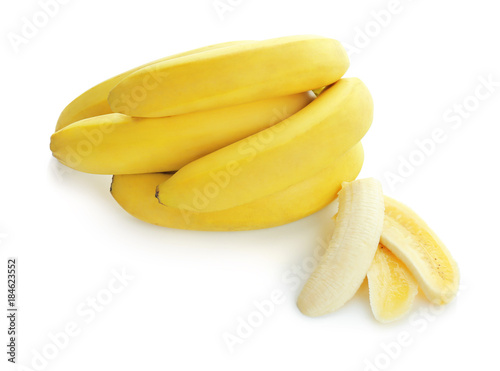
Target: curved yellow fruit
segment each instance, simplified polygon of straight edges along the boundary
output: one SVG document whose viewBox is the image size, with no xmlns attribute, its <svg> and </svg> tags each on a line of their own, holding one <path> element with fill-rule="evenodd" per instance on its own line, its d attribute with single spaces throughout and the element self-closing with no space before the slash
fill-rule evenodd
<svg viewBox="0 0 500 371">
<path fill-rule="evenodd" d="M 316 176 L 294 185 L 284 190 L 247 204 L 223 211 L 204 213 L 194 211 L 182 210 L 161 205 L 155 197 L 155 190 L 157 185 L 170 178 L 171 174 L 114 175 L 111 189 L 111 193 L 118 203 L 130 214 L 146 222 L 171 228 L 212 231 L 235 231 L 267 228 L 289 223 L 314 213 L 333 201 L 343 181 L 349 181 L 355 179 L 363 165 L 363 150 L 360 142 L 346 153 L 333 162 L 331 166 Z"/>
<path fill-rule="evenodd" d="M 373 110 L 372 98 L 367 88 L 359 79 L 352 78 L 341 80 L 329 88 L 302 110 L 274 126 L 221 149 L 188 164 L 179 170 L 173 177 L 158 186 L 158 198 L 163 205 L 179 208 L 196 209 L 207 212 L 227 209 L 256 200 L 285 189 L 317 174 L 330 165 L 335 159 L 361 140 L 372 122 Z M 227 175 L 229 179 L 222 192 L 216 193 L 211 189 L 220 174 Z M 197 200 L 202 197 L 210 199 L 202 210 L 196 207 Z"/>
<path fill-rule="evenodd" d="M 230 48 L 214 50 L 200 54 L 154 64 L 137 71 L 123 79 L 110 93 L 108 101 L 113 111 L 133 116 L 146 117 L 156 117 L 169 116 L 247 103 L 252 101 L 297 93 L 318 88 L 333 83 L 342 77 L 349 65 L 347 53 L 338 41 L 318 36 L 292 36 L 238 45 Z"/>
<path fill-rule="evenodd" d="M 251 41 L 236 41 L 217 44 L 208 46 L 166 57 L 140 66 L 111 78 L 93 87 L 82 94 L 72 101 L 62 112 L 58 120 L 55 131 L 62 129 L 70 124 L 80 120 L 100 115 L 113 113 L 108 103 L 108 97 L 109 93 L 123 78 L 140 69 L 150 65 L 168 60 L 206 51 L 235 45 L 245 43 Z"/>
<path fill-rule="evenodd" d="M 399 319 L 409 311 L 418 292 L 418 285 L 412 275 L 404 264 L 386 248 L 380 244 L 369 270 L 367 274 L 369 289 L 370 303 L 373 314 L 378 321 L 385 323 Z"/>
<path fill-rule="evenodd" d="M 457 264 L 446 247 L 438 237 L 420 217 L 407 206 L 391 198 L 385 196 L 385 216 L 384 227 L 381 238 L 381 244 L 386 247 L 406 265 L 416 279 L 427 298 L 434 303 L 441 304 L 450 302 L 458 291 L 459 281 L 459 273 Z"/>
<path fill-rule="evenodd" d="M 67 166 L 80 171 L 99 174 L 130 174 L 172 171 L 177 170 L 188 163 L 216 150 L 265 129 L 299 111 L 315 98 L 311 91 L 298 94 L 269 99 L 221 109 L 162 118 L 136 118 L 116 113 L 94 117 L 77 122 L 54 133 L 51 138 L 51 149 L 54 156 Z"/>
<path fill-rule="evenodd" d="M 343 183 L 342 188 L 338 195 L 339 210 L 335 220 L 335 226 L 330 243 L 315 269 L 304 286 L 297 300 L 297 306 L 303 314 L 314 317 L 323 315 L 337 310 L 353 297 L 361 285 L 366 276 L 374 257 L 379 241 L 384 219 L 384 201 L 381 183 L 373 178 L 368 178 Z"/>
</svg>

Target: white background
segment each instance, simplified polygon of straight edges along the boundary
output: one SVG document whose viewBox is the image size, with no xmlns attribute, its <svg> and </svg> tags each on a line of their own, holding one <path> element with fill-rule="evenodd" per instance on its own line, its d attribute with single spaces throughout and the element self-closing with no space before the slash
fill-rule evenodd
<svg viewBox="0 0 500 371">
<path fill-rule="evenodd" d="M 6 258 L 13 255 L 19 260 L 19 362 L 33 370 L 187 370 L 205 368 L 221 370 L 292 369 L 366 370 L 368 363 L 391 370 L 491 369 L 498 365 L 499 331 L 497 272 L 500 259 L 498 173 L 500 122 L 500 67 L 498 5 L 492 0 L 459 1 L 403 0 L 394 8 L 389 0 L 363 1 L 292 1 L 234 0 L 221 20 L 211 1 L 67 1 L 28 42 L 17 49 L 8 41 L 10 32 L 20 35 L 24 17 L 31 19 L 42 9 L 36 0 L 2 2 L 0 13 L 1 34 L 0 255 L 0 370 L 6 369 Z M 351 67 L 347 75 L 360 77 L 374 94 L 375 120 L 364 142 L 366 160 L 360 177 L 375 176 L 383 182 L 386 193 L 413 207 L 443 239 L 460 266 L 462 283 L 459 296 L 436 315 L 420 295 L 410 317 L 388 325 L 377 324 L 370 311 L 366 284 L 352 301 L 336 313 L 316 319 L 303 316 L 294 305 L 299 291 L 284 279 L 294 266 L 300 267 L 329 229 L 333 206 L 295 223 L 267 230 L 230 233 L 209 233 L 173 230 L 148 225 L 131 217 L 118 206 L 109 194 L 110 177 L 81 174 L 58 165 L 49 150 L 49 139 L 61 110 L 77 95 L 100 81 L 151 60 L 197 47 L 231 40 L 262 39 L 297 34 L 315 34 L 335 38 L 351 46 Z M 255 301 L 269 300 L 274 290 L 282 291 L 284 299 L 253 333 L 230 351 L 222 334 L 236 334 L 239 318 L 245 319 L 256 310 Z M 77 314 L 89 298 L 103 293 L 115 272 L 124 269 L 134 278 L 94 317 Z M 50 337 L 59 333 L 73 323 L 79 332 L 43 366 L 35 361 L 37 352 L 54 351 Z M 422 159 L 412 151 L 419 150 L 416 141 L 428 140 L 436 127 L 443 130 L 447 138 Z M 489 97 L 473 98 L 481 78 L 497 82 Z M 401 334 L 411 337 L 411 344 L 384 351 L 384 344 L 394 343 Z M 421 162 L 411 170 L 399 168 L 413 156 Z M 470 109 L 461 117 L 452 112 L 465 102 Z M 388 172 L 402 177 L 394 187 L 386 179 Z M 385 21 L 374 15 L 393 11 Z M 364 41 L 361 32 L 371 33 Z"/>
</svg>

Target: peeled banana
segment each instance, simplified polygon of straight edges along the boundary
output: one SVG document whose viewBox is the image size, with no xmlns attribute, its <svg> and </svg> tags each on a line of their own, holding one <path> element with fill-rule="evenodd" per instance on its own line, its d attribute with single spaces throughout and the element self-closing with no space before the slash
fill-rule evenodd
<svg viewBox="0 0 500 371">
<path fill-rule="evenodd" d="M 162 62 L 143 68 L 125 77 L 110 92 L 108 100 L 113 112 L 142 117 L 159 117 L 176 115 L 241 104 L 264 99 L 303 92 L 331 84 L 340 79 L 349 66 L 349 59 L 343 46 L 337 40 L 316 36 L 291 36 L 233 46 Z"/>
<path fill-rule="evenodd" d="M 371 96 L 365 85 L 357 77 L 340 80 L 324 91 L 312 102 L 294 115 L 270 128 L 239 141 L 192 162 L 183 167 L 172 177 L 158 186 L 158 199 L 164 205 L 177 208 L 194 209 L 204 212 L 224 210 L 248 203 L 283 190 L 316 175 L 331 165 L 334 160 L 360 141 L 371 125 L 373 114 L 373 105 Z M 231 177 L 221 192 L 215 193 L 211 190 L 214 176 L 220 173 L 230 173 Z M 196 201 L 202 195 L 210 200 L 202 208 L 196 208 Z"/>
<path fill-rule="evenodd" d="M 447 248 L 438 237 L 418 215 L 407 206 L 391 198 L 385 196 L 385 216 L 384 226 L 380 241 L 383 246 L 387 248 L 405 264 L 415 277 L 427 298 L 435 304 L 442 304 L 450 302 L 458 291 L 459 279 L 458 267 Z"/>
<path fill-rule="evenodd" d="M 130 214 L 146 222 L 171 228 L 212 231 L 233 231 L 259 229 L 273 227 L 294 221 L 316 212 L 334 200 L 343 181 L 350 181 L 355 179 L 361 169 L 363 161 L 363 149 L 360 142 L 354 147 L 334 161 L 331 166 L 313 177 L 309 178 L 286 189 L 246 204 L 222 211 L 201 213 L 194 210 L 184 210 L 161 205 L 155 197 L 155 190 L 158 184 L 171 178 L 172 174 L 158 173 L 154 174 L 114 175 L 111 189 L 111 193 L 117 202 Z"/>
<path fill-rule="evenodd" d="M 87 118 L 107 114 L 113 112 L 108 103 L 108 96 L 110 92 L 122 79 L 136 71 L 147 66 L 172 59 L 211 50 L 245 43 L 251 41 L 235 41 L 212 45 L 185 52 L 170 56 L 145 64 L 121 74 L 107 80 L 99 84 L 88 90 L 72 101 L 62 112 L 58 120 L 55 131 L 59 130 L 74 122 Z"/>
<path fill-rule="evenodd" d="M 408 313 L 418 292 L 418 284 L 404 264 L 387 249 L 380 245 L 379 246 L 367 274 L 369 289 L 370 303 L 373 314 L 378 321 L 385 323 L 396 320 Z"/>
<path fill-rule="evenodd" d="M 100 174 L 129 174 L 174 171 L 191 162 L 209 153 L 269 127 L 299 111 L 315 98 L 311 91 L 289 96 L 285 96 L 202 112 L 162 118 L 136 118 L 116 113 L 99 116 L 79 121 L 54 133 L 51 138 L 51 149 L 55 157 L 64 164 L 79 171 Z"/>
<path fill-rule="evenodd" d="M 344 182 L 338 195 L 339 209 L 335 220 L 336 222 L 332 237 L 329 245 L 301 292 L 297 302 L 298 307 L 302 313 L 308 316 L 320 316 L 334 311 L 343 306 L 348 300 L 352 298 L 362 283 L 371 265 L 380 240 L 384 218 L 384 201 L 381 184 L 378 180 L 370 178 L 348 182 Z"/>
</svg>

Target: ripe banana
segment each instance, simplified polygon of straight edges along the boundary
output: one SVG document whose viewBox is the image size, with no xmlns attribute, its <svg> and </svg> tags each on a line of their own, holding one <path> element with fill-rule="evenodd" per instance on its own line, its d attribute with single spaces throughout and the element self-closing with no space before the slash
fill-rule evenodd
<svg viewBox="0 0 500 371">
<path fill-rule="evenodd" d="M 409 311 L 418 292 L 418 284 L 404 264 L 387 249 L 380 244 L 367 274 L 369 289 L 370 305 L 375 318 L 379 321 L 385 323 L 399 319 Z"/>
<path fill-rule="evenodd" d="M 203 213 L 179 209 L 161 205 L 155 197 L 155 189 L 158 184 L 170 178 L 171 174 L 155 173 L 157 174 L 114 175 L 111 189 L 111 193 L 117 202 L 130 214 L 146 222 L 162 226 L 181 229 L 215 231 L 234 231 L 267 228 L 285 224 L 300 219 L 317 211 L 329 204 L 335 197 L 343 181 L 350 181 L 355 179 L 361 169 L 363 161 L 363 150 L 360 142 L 333 162 L 331 166 L 313 177 L 309 178 L 286 189 L 246 204 L 222 211 Z"/>
<path fill-rule="evenodd" d="M 360 141 L 371 125 L 373 114 L 373 103 L 369 91 L 358 78 L 341 79 L 329 88 L 302 110 L 274 126 L 221 149 L 188 164 L 179 170 L 173 177 L 159 185 L 157 194 L 160 202 L 165 205 L 178 208 L 196 209 L 195 204 L 201 196 L 209 197 L 209 202 L 200 211 L 209 212 L 232 208 L 236 206 L 248 203 L 283 190 L 317 174 L 332 165 L 332 161 Z M 215 194 L 211 190 L 214 176 L 221 172 L 228 172 L 232 175 L 222 192 Z"/>
<path fill-rule="evenodd" d="M 372 178 L 368 178 L 349 182 L 344 182 L 338 195 L 339 209 L 336 219 L 336 223 L 330 243 L 315 269 L 306 283 L 299 296 L 297 304 L 302 313 L 309 316 L 320 316 L 335 311 L 353 297 L 365 278 L 372 262 L 379 242 L 384 220 L 384 199 L 380 182 Z"/>
<path fill-rule="evenodd" d="M 401 203 L 386 196 L 385 201 L 385 219 L 380 243 L 387 248 L 405 264 L 415 277 L 427 298 L 436 305 L 450 302 L 458 291 L 459 277 L 458 267 L 448 250 L 438 237 L 418 215 L 408 207 Z"/>
<path fill-rule="evenodd" d="M 128 174 L 170 171 L 177 170 L 188 163 L 218 149 L 265 129 L 299 111 L 315 98 L 311 92 L 297 94 L 253 102 L 241 105 L 202 112 L 161 118 L 136 118 L 116 113 L 99 116 L 79 121 L 54 133 L 51 138 L 51 149 L 54 156 L 67 166 L 80 171 L 99 174 Z"/>
<path fill-rule="evenodd" d="M 349 65 L 347 53 L 338 41 L 318 36 L 293 36 L 243 44 L 162 62 L 140 69 L 121 80 L 119 84 L 110 91 L 108 101 L 113 112 L 142 117 L 156 117 L 169 116 L 247 103 L 252 101 L 297 93 L 322 87 L 333 83 L 342 77 Z"/>
<path fill-rule="evenodd" d="M 245 43 L 251 41 L 236 41 L 212 45 L 166 57 L 143 65 L 111 78 L 97 85 L 83 93 L 69 104 L 62 112 L 58 120 L 55 131 L 59 130 L 74 122 L 87 118 L 112 113 L 107 100 L 109 93 L 123 78 L 144 67 L 168 60 L 206 51 Z"/>
</svg>

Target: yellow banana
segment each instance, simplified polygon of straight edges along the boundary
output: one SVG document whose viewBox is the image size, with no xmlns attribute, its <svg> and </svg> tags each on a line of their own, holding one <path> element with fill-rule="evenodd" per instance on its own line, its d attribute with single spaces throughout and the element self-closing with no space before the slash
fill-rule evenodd
<svg viewBox="0 0 500 371">
<path fill-rule="evenodd" d="M 244 44 L 162 62 L 143 68 L 124 78 L 110 92 L 108 100 L 113 112 L 142 117 L 156 117 L 169 116 L 247 103 L 252 101 L 297 93 L 328 85 L 340 79 L 350 65 L 346 51 L 338 41 L 318 36 L 292 36 Z"/>
<path fill-rule="evenodd" d="M 317 174 L 327 167 L 331 166 L 332 161 L 360 141 L 370 126 L 373 115 L 373 105 L 371 96 L 365 85 L 359 79 L 351 78 L 341 80 L 323 91 L 321 95 L 300 111 L 272 127 L 223 148 L 188 164 L 182 168 L 171 178 L 159 185 L 157 194 L 161 203 L 170 207 L 193 209 L 206 212 L 227 209 L 254 201 L 283 190 Z M 224 185 L 223 192 L 213 193 L 214 177 L 221 173 L 230 175 L 230 181 Z M 197 208 L 196 203 L 202 197 L 210 199 L 203 209 Z"/>
<path fill-rule="evenodd" d="M 250 41 L 236 41 L 217 44 L 166 57 L 143 65 L 111 78 L 99 84 L 88 90 L 72 101 L 62 112 L 58 120 L 55 131 L 59 130 L 74 122 L 87 118 L 105 114 L 112 113 L 107 100 L 110 91 L 114 87 L 125 77 L 142 68 L 150 65 L 168 60 L 206 51 L 219 48 L 245 43 Z"/>
<path fill-rule="evenodd" d="M 130 214 L 146 222 L 162 226 L 181 229 L 215 231 L 234 231 L 267 228 L 289 223 L 314 213 L 333 201 L 343 181 L 354 180 L 362 167 L 363 159 L 363 150 L 360 142 L 350 150 L 333 162 L 332 165 L 313 177 L 309 178 L 286 189 L 246 204 L 222 211 L 203 213 L 179 209 L 161 205 L 155 197 L 155 190 L 157 185 L 170 178 L 172 174 L 162 174 L 114 175 L 111 188 L 111 193 L 118 203 Z"/>
<path fill-rule="evenodd" d="M 297 302 L 298 307 L 303 314 L 310 316 L 320 316 L 335 311 L 352 298 L 361 285 L 368 272 L 378 246 L 383 225 L 384 217 L 384 201 L 381 183 L 372 177 L 351 182 L 344 182 L 338 195 L 339 209 L 335 220 L 336 222 L 332 238 L 328 247 L 301 292 Z"/>
<path fill-rule="evenodd" d="M 370 304 L 374 315 L 377 320 L 384 323 L 390 322 L 399 319 L 409 311 L 418 292 L 418 285 L 414 278 L 405 265 L 386 248 L 380 245 L 376 253 L 367 275 L 369 288 Z"/>
<path fill-rule="evenodd" d="M 173 171 L 200 157 L 269 127 L 297 112 L 311 102 L 315 98 L 311 92 L 286 96 L 203 112 L 160 118 L 136 118 L 116 113 L 89 118 L 72 124 L 54 133 L 51 138 L 51 149 L 54 156 L 67 166 L 80 171 L 99 174 L 128 174 Z"/>
<path fill-rule="evenodd" d="M 458 291 L 459 279 L 458 267 L 447 248 L 438 237 L 418 215 L 407 206 L 391 198 L 385 196 L 385 216 L 384 227 L 380 241 L 383 246 L 387 248 L 405 264 L 415 277 L 427 298 L 434 303 L 441 304 L 450 302 Z"/>
</svg>

